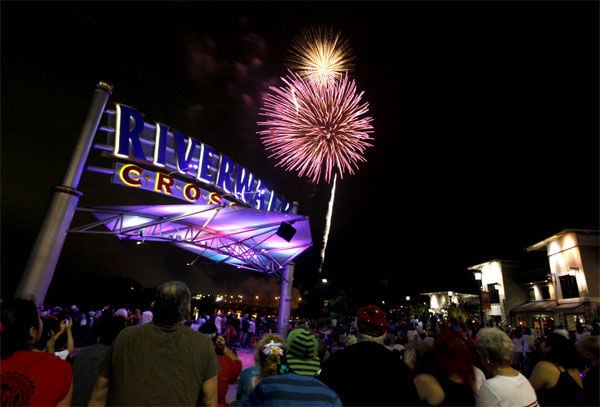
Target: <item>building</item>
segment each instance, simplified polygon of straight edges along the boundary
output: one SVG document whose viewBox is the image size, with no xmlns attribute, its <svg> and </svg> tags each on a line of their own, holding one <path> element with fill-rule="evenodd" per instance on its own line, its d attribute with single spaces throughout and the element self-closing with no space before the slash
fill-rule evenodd
<svg viewBox="0 0 600 407">
<path fill-rule="evenodd" d="M 498 325 L 503 326 L 509 323 L 509 311 L 515 307 L 527 301 L 526 293 L 518 284 L 518 275 L 521 269 L 519 262 L 499 259 L 492 259 L 492 260 L 469 267 L 475 274 L 477 279 L 480 283 L 480 296 L 482 312 L 482 318 L 486 325 L 491 326 Z"/>
<path fill-rule="evenodd" d="M 569 330 L 574 331 L 577 323 L 588 324 L 600 318 L 600 239 L 598 230 L 566 229 L 558 233 L 528 247 L 526 251 L 546 251 L 550 268 L 550 275 L 544 284 L 532 284 L 528 289 L 528 295 L 533 301 L 542 300 L 546 297 L 555 302 L 554 316 L 557 325 L 562 325 Z"/>
<path fill-rule="evenodd" d="M 429 313 L 436 315 L 448 315 L 448 310 L 451 304 L 460 305 L 464 304 L 477 303 L 478 301 L 478 296 L 473 294 L 467 293 L 448 291 L 438 291 L 432 292 L 420 293 L 421 296 L 427 296 L 429 299 Z"/>
<path fill-rule="evenodd" d="M 540 266 L 533 263 L 493 259 L 489 261 L 469 267 L 481 283 L 480 300 L 483 318 L 488 324 L 519 326 L 535 328 L 543 332 L 551 331 L 555 326 L 563 326 L 573 332 L 578 324 L 585 325 L 600 320 L 600 241 L 598 229 L 565 229 L 526 248 L 529 257 L 535 257 L 537 253 L 546 255 L 546 263 Z"/>
</svg>

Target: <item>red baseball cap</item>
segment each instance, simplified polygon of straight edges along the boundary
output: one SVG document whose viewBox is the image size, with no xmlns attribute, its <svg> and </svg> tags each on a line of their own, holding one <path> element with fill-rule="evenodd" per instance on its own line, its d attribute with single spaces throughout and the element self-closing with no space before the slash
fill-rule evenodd
<svg viewBox="0 0 600 407">
<path fill-rule="evenodd" d="M 384 311 L 380 307 L 373 305 L 370 305 L 359 308 L 357 311 L 357 328 L 361 333 L 377 337 L 382 335 L 387 332 L 388 324 L 388 320 Z"/>
</svg>

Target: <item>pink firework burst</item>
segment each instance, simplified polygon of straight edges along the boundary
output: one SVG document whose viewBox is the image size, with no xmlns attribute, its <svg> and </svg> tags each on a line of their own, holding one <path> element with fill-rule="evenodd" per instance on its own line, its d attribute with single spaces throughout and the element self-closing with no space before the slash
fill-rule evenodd
<svg viewBox="0 0 600 407">
<path fill-rule="evenodd" d="M 276 165 L 295 172 L 301 177 L 305 176 L 316 183 L 323 178 L 328 184 L 336 172 L 342 179 L 345 172 L 354 175 L 360 162 L 365 162 L 364 153 L 367 147 L 372 146 L 370 133 L 373 133 L 372 118 L 368 115 L 368 103 L 362 100 L 364 92 L 357 93 L 356 83 L 345 74 L 329 86 L 321 86 L 317 83 L 303 78 L 300 74 L 289 70 L 289 75 L 282 78 L 286 86 L 269 88 L 273 93 L 267 93 L 263 98 L 263 106 L 258 113 L 267 119 L 256 123 L 266 129 L 257 131 L 266 150 L 270 153 L 269 157 L 277 160 Z"/>
</svg>

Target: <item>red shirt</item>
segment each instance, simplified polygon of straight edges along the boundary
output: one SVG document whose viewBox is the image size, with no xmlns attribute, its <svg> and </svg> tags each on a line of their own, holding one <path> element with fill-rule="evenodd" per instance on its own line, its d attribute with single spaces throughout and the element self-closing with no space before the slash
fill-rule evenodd
<svg viewBox="0 0 600 407">
<path fill-rule="evenodd" d="M 233 384 L 236 383 L 242 369 L 242 362 L 238 359 L 234 360 L 227 356 L 223 355 L 217 355 L 217 357 L 220 367 L 218 374 L 218 403 L 219 407 L 225 407 L 229 406 L 226 400 L 229 384 Z"/>
<path fill-rule="evenodd" d="M 47 352 L 27 351 L 18 351 L 7 358 L 2 360 L 0 366 L 1 400 L 2 406 L 19 406 L 23 405 L 38 406 L 55 406 L 66 397 L 72 387 L 72 367 L 69 362 Z"/>
</svg>

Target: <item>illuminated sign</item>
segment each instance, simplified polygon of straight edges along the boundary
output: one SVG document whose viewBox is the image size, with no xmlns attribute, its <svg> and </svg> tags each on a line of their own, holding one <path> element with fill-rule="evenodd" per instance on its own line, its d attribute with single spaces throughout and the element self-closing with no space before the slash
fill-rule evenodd
<svg viewBox="0 0 600 407">
<path fill-rule="evenodd" d="M 223 196 L 218 193 L 209 191 L 199 187 L 196 183 L 183 181 L 176 178 L 171 175 L 156 171 L 149 171 L 135 164 L 130 164 L 116 163 L 115 168 L 116 170 L 113 177 L 113 183 L 146 190 L 177 198 L 195 204 L 219 204 L 223 203 L 231 205 L 235 205 L 239 204 L 235 200 L 227 199 L 227 195 Z M 258 197 L 261 193 L 261 191 L 253 193 Z M 252 202 L 256 200 L 252 198 L 245 201 Z"/>
<path fill-rule="evenodd" d="M 115 104 L 116 111 L 105 110 L 104 123 L 98 130 L 106 133 L 107 141 L 105 148 L 110 150 L 113 157 L 131 162 L 136 164 L 115 163 L 112 182 L 122 185 L 151 191 L 196 204 L 228 203 L 233 204 L 238 203 L 264 211 L 289 212 L 293 209 L 288 201 L 271 190 L 249 171 L 226 156 L 217 152 L 211 147 L 161 123 L 147 123 L 140 112 L 131 107 L 121 104 Z M 158 169 L 151 172 L 148 167 Z"/>
</svg>

